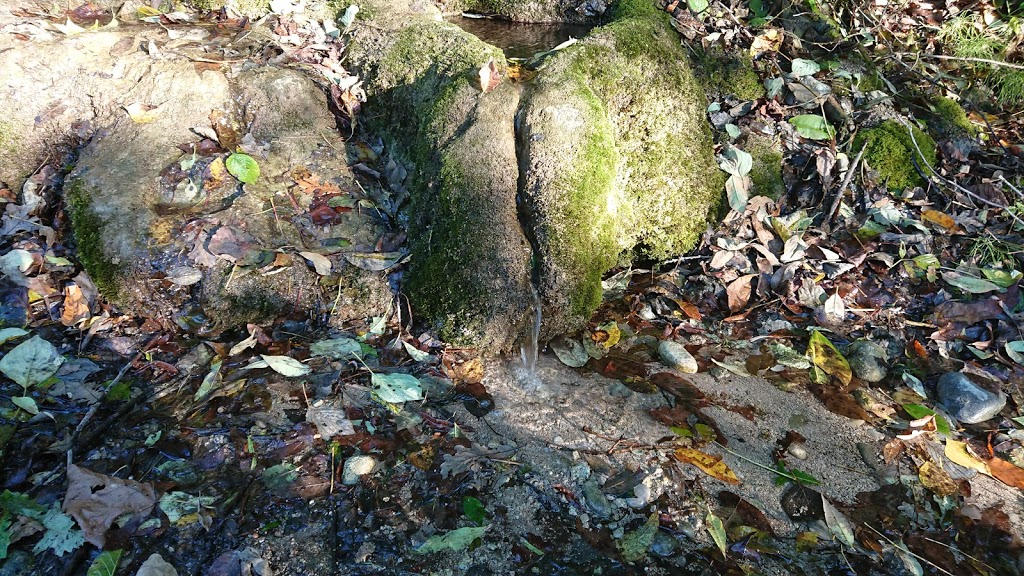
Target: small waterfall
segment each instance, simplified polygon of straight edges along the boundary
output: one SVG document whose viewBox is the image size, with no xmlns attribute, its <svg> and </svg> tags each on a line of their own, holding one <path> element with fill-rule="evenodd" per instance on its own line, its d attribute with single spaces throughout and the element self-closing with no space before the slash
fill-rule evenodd
<svg viewBox="0 0 1024 576">
<path fill-rule="evenodd" d="M 535 288 L 533 292 L 534 311 L 532 321 L 531 331 L 524 337 L 520 347 L 520 357 L 524 368 L 531 374 L 536 374 L 536 365 L 539 354 L 539 337 L 541 328 L 542 314 L 542 307 L 540 298 Z"/>
</svg>

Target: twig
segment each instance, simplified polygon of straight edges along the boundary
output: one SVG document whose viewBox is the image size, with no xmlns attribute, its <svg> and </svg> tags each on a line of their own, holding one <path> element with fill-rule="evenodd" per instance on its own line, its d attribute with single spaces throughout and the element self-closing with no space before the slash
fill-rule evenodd
<svg viewBox="0 0 1024 576">
<path fill-rule="evenodd" d="M 844 194 L 851 182 L 867 147 L 865 146 L 859 151 L 842 182 L 829 209 L 826 213 L 825 223 L 829 224 L 833 221 Z"/>
<path fill-rule="evenodd" d="M 923 56 L 929 58 L 947 60 L 976 62 L 1022 70 L 1024 70 L 1024 65 L 1018 65 L 1002 61 L 981 58 L 969 57 L 962 57 L 933 54 L 928 54 L 918 54 L 915 56 Z M 901 55 L 906 54 L 910 54 L 908 53 L 901 53 Z"/>
</svg>

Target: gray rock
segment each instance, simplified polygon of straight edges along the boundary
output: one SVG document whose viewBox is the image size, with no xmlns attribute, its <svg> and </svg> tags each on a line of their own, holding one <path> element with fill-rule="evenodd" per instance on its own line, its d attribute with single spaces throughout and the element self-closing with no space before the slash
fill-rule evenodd
<svg viewBox="0 0 1024 576">
<path fill-rule="evenodd" d="M 610 517 L 614 510 L 612 504 L 601 490 L 598 484 L 595 480 L 591 479 L 584 484 L 583 489 L 583 493 L 588 509 L 594 514 L 596 518 L 603 519 Z"/>
<path fill-rule="evenodd" d="M 377 464 L 376 458 L 366 455 L 358 455 L 350 458 L 345 461 L 342 474 L 342 483 L 345 485 L 354 485 L 359 482 L 359 478 L 372 473 Z"/>
<path fill-rule="evenodd" d="M 661 557 L 669 557 L 678 553 L 681 547 L 680 543 L 677 539 L 665 532 L 659 531 L 653 537 L 650 548 L 651 553 Z"/>
<path fill-rule="evenodd" d="M 943 375 L 939 380 L 937 386 L 938 401 L 949 411 L 950 415 L 962 423 L 974 424 L 986 421 L 997 415 L 1006 404 L 1006 395 L 1002 392 L 994 393 L 978 385 L 964 374 L 957 372 L 950 372 Z"/>
<path fill-rule="evenodd" d="M 660 358 L 667 366 L 684 373 L 698 373 L 698 365 L 696 360 L 686 349 L 682 344 L 669 340 L 665 340 L 660 343 L 658 347 L 658 353 Z"/>
<path fill-rule="evenodd" d="M 855 376 L 867 382 L 875 383 L 884 379 L 887 374 L 887 363 L 888 357 L 886 349 L 882 346 L 874 342 L 866 340 L 859 340 L 850 345 L 847 356 L 849 364 Z"/>
</svg>

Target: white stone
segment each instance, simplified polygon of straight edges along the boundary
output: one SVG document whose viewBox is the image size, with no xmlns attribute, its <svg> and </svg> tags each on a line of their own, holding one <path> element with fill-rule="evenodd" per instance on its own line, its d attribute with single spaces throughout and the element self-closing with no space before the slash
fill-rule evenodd
<svg viewBox="0 0 1024 576">
<path fill-rule="evenodd" d="M 354 456 L 346 460 L 343 467 L 342 478 L 343 485 L 354 485 L 358 483 L 360 477 L 372 473 L 377 464 L 376 460 L 373 456 L 362 455 L 358 456 Z"/>
<path fill-rule="evenodd" d="M 660 343 L 658 350 L 659 356 L 666 365 L 683 373 L 698 373 L 698 365 L 696 360 L 686 349 L 683 345 L 675 341 L 665 340 Z"/>
</svg>

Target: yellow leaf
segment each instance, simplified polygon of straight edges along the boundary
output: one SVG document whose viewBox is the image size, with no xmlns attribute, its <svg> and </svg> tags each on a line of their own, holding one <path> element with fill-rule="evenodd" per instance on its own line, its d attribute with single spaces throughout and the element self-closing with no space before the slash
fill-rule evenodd
<svg viewBox="0 0 1024 576">
<path fill-rule="evenodd" d="M 707 454 L 694 449 L 686 448 L 680 448 L 675 451 L 674 455 L 680 461 L 694 465 L 709 475 L 723 482 L 730 484 L 740 484 L 740 481 L 732 470 L 717 456 Z"/>
<path fill-rule="evenodd" d="M 852 371 L 847 361 L 833 344 L 819 331 L 812 331 L 807 351 L 807 355 L 813 364 L 826 373 L 839 379 L 844 385 L 848 385 L 852 378 Z"/>
<path fill-rule="evenodd" d="M 959 493 L 959 487 L 956 483 L 942 467 L 936 465 L 929 461 L 921 465 L 918 471 L 919 477 L 923 485 L 932 492 L 940 496 L 950 496 Z"/>
<path fill-rule="evenodd" d="M 956 223 L 952 217 L 942 212 L 934 210 L 922 210 L 922 220 L 932 223 L 948 231 L 950 231 L 956 228 Z"/>
<path fill-rule="evenodd" d="M 966 443 L 950 439 L 946 441 L 944 452 L 945 456 L 951 461 L 959 465 L 979 472 L 990 476 L 992 475 L 986 462 L 983 461 L 968 453 Z"/>
</svg>

